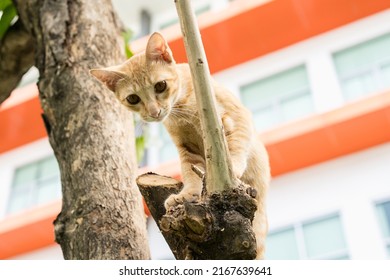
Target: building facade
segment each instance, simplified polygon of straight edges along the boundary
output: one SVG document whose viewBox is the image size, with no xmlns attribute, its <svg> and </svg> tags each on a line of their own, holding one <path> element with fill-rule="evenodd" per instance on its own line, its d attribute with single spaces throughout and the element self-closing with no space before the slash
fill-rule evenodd
<svg viewBox="0 0 390 280">
<path fill-rule="evenodd" d="M 272 180 L 268 196 L 269 235 L 267 239 L 266 259 L 388 259 L 390 255 L 390 20 L 390 0 L 384 0 L 294 0 L 219 0 L 213 1 L 193 0 L 194 8 L 198 16 L 203 41 L 213 77 L 230 90 L 252 111 L 259 137 L 265 144 L 270 157 Z M 39 101 L 35 84 L 36 70 L 31 71 L 0 109 L 0 259 L 62 259 L 60 247 L 55 244 L 52 222 L 60 210 L 60 174 L 41 121 Z M 114 5 L 127 26 L 134 31 L 130 45 L 134 52 L 143 51 L 149 33 L 159 30 L 167 39 L 177 62 L 186 62 L 186 57 L 173 1 L 131 1 L 131 8 L 125 0 L 115 0 Z M 174 145 L 160 123 L 147 127 L 147 149 L 139 172 L 151 171 L 180 178 L 180 170 Z M 170 259 L 172 255 L 150 217 L 148 223 L 150 243 L 153 259 Z"/>
</svg>

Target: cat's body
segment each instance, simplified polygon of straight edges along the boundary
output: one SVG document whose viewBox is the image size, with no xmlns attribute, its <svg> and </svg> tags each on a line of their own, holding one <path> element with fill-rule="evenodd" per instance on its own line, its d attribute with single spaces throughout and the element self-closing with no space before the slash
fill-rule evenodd
<svg viewBox="0 0 390 280">
<path fill-rule="evenodd" d="M 202 191 L 202 181 L 192 170 L 191 166 L 196 165 L 205 171 L 205 155 L 200 120 L 198 116 L 194 90 L 188 64 L 176 64 L 173 59 L 172 54 L 163 37 L 159 33 L 154 33 L 149 40 L 146 52 L 133 57 L 122 65 L 98 70 L 92 70 L 91 73 L 115 92 L 117 97 L 129 110 L 139 113 L 144 121 L 162 121 L 179 151 L 184 188 L 179 194 L 169 197 L 165 203 L 166 209 L 184 201 L 195 201 L 199 199 Z M 258 208 L 253 223 L 257 244 L 257 259 L 263 258 L 265 237 L 267 230 L 267 221 L 265 211 L 265 198 L 270 177 L 268 157 L 264 147 L 257 139 L 250 113 L 229 91 L 212 81 L 217 104 L 217 112 L 221 118 L 232 162 L 234 174 L 243 182 L 257 189 Z"/>
</svg>

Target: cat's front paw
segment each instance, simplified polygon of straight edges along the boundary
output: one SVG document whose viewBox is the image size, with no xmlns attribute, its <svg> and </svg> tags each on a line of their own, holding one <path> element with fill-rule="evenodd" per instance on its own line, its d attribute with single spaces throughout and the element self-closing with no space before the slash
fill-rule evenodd
<svg viewBox="0 0 390 280">
<path fill-rule="evenodd" d="M 169 196 L 166 200 L 164 204 L 166 210 L 167 210 L 172 207 L 176 206 L 185 202 L 195 202 L 199 200 L 200 199 L 200 195 L 195 193 L 180 193 L 178 194 L 174 194 Z"/>
</svg>

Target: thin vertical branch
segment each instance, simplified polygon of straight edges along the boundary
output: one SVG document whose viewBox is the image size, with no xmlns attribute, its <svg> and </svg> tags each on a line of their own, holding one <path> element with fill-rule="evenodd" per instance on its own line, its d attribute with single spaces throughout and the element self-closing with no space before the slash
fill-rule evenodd
<svg viewBox="0 0 390 280">
<path fill-rule="evenodd" d="M 221 120 L 218 115 L 216 108 L 215 97 L 211 83 L 209 69 L 198 26 L 195 15 L 191 6 L 191 0 L 175 0 L 176 7 L 180 21 L 181 28 L 184 39 L 187 57 L 189 63 L 196 96 L 196 99 L 202 127 L 206 161 L 206 185 L 208 192 L 220 192 L 231 188 L 237 186 L 237 181 L 233 175 L 232 169 L 232 165 L 222 127 Z"/>
</svg>

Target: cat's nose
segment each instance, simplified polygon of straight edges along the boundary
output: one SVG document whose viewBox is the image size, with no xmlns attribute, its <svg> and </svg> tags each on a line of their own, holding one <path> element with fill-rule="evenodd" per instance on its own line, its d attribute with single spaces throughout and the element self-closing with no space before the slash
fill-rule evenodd
<svg viewBox="0 0 390 280">
<path fill-rule="evenodd" d="M 157 119 L 160 115 L 161 113 L 161 109 L 157 109 L 156 107 L 156 109 L 150 112 L 150 116 Z"/>
</svg>

